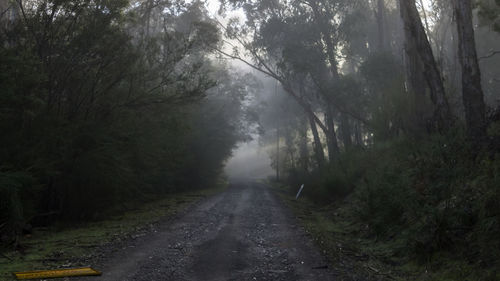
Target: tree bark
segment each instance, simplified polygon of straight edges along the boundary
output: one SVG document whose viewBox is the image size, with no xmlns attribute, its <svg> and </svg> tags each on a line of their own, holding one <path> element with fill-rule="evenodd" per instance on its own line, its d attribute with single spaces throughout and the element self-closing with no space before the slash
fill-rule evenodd
<svg viewBox="0 0 500 281">
<path fill-rule="evenodd" d="M 378 31 L 378 46 L 379 52 L 383 52 L 387 50 L 387 41 L 385 31 L 385 4 L 384 0 L 377 0 L 377 9 L 375 14 L 377 23 Z"/>
<path fill-rule="evenodd" d="M 357 121 L 356 121 L 354 129 L 355 131 L 354 136 L 355 134 L 355 142 L 356 146 L 362 147 L 364 144 L 362 139 L 361 124 Z"/>
<path fill-rule="evenodd" d="M 458 35 L 458 55 L 461 66 L 462 74 L 462 96 L 465 112 L 466 128 L 468 136 L 473 139 L 480 139 L 486 137 L 486 127 L 485 106 L 481 82 L 481 76 L 477 56 L 473 27 L 471 1 L 469 0 L 454 0 L 453 3 L 455 12 Z"/>
<path fill-rule="evenodd" d="M 309 159 L 308 138 L 308 129 L 307 124 L 305 120 L 301 120 L 299 130 L 299 148 L 300 166 L 303 172 L 304 171 L 308 171 L 309 169 Z"/>
<path fill-rule="evenodd" d="M 328 104 L 327 107 L 327 111 L 325 114 L 325 122 L 327 126 L 327 131 L 324 132 L 327 136 L 328 155 L 329 159 L 330 162 L 337 158 L 340 152 L 338 144 L 337 136 L 335 130 L 335 126 L 333 118 L 333 112 L 330 106 Z"/>
<path fill-rule="evenodd" d="M 452 122 L 450 109 L 446 97 L 442 78 L 433 55 L 431 47 L 417 9 L 415 4 L 415 0 L 399 0 L 401 16 L 403 20 L 405 32 L 407 36 L 413 38 L 412 42 L 406 42 L 409 44 L 414 44 L 414 47 L 423 65 L 424 77 L 430 89 L 432 102 L 435 106 L 434 116 L 434 120 L 439 131 L 444 131 L 450 128 Z"/>
<path fill-rule="evenodd" d="M 324 154 L 321 142 L 314 118 L 313 117 L 309 115 L 309 121 L 311 129 L 313 136 L 313 142 L 314 154 L 317 164 L 319 168 L 323 167 L 325 161 Z"/>
<path fill-rule="evenodd" d="M 280 125 L 278 121 L 277 128 L 277 132 L 276 137 L 277 135 L 276 144 L 276 181 L 279 182 L 280 180 L 280 129 Z"/>
<path fill-rule="evenodd" d="M 407 32 L 405 32 L 405 59 L 406 81 L 406 88 L 408 92 L 413 98 L 413 121 L 412 130 L 415 135 L 418 135 L 426 130 L 426 121 L 427 117 L 425 116 L 426 84 L 423 74 L 423 65 L 419 57 L 416 47 L 415 39 Z"/>
<path fill-rule="evenodd" d="M 347 150 L 352 146 L 352 142 L 351 129 L 349 119 L 347 115 L 342 113 L 341 116 L 341 124 L 342 140 L 344 145 L 344 149 Z"/>
</svg>

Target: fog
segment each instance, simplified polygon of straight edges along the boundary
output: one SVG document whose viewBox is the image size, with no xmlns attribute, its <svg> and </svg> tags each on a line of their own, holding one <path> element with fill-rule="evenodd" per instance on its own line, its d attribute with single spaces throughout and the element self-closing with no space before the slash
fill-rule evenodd
<svg viewBox="0 0 500 281">
<path fill-rule="evenodd" d="M 228 176 L 230 180 L 237 179 L 265 179 L 275 174 L 274 170 L 271 167 L 271 162 L 268 154 L 266 148 L 263 148 L 259 143 L 259 136 L 254 136 L 253 141 L 240 143 L 237 148 L 233 150 L 233 155 L 227 162 L 225 168 L 225 172 Z"/>
<path fill-rule="evenodd" d="M 274 241 L 263 241 L 259 230 L 268 231 L 268 239 L 305 236 L 299 233 L 275 236 L 271 229 L 289 231 L 283 223 L 285 216 L 270 216 L 281 211 L 276 202 L 295 192 L 303 183 L 306 187 L 299 200 L 293 201 L 294 208 L 312 229 L 325 253 L 336 253 L 344 260 L 337 244 L 360 244 L 347 248 L 362 266 L 357 275 L 338 280 L 372 280 L 372 273 L 405 272 L 398 265 L 424 263 L 418 271 L 445 270 L 447 264 L 470 265 L 448 279 L 473 271 L 467 280 L 500 280 L 500 109 L 500 0 L 91 0 L 0 0 L 0 250 L 10 249 L 6 258 L 24 266 L 25 250 L 48 254 L 37 261 L 54 260 L 54 265 L 72 264 L 73 258 L 51 250 L 31 248 L 35 244 L 54 233 L 61 229 L 122 215 L 152 225 L 162 222 L 164 214 L 179 213 L 197 200 L 207 200 L 190 220 L 193 237 L 178 229 L 184 243 L 175 254 L 196 253 L 189 246 L 201 250 L 199 260 L 207 272 L 198 271 L 200 278 L 217 266 L 223 274 L 212 280 L 239 279 L 290 280 L 296 267 L 281 264 L 282 256 Z M 285 276 L 251 275 L 244 245 L 255 242 L 248 252 L 271 268 L 260 271 Z M 111 238 L 150 228 L 129 221 L 131 231 L 114 236 L 123 223 L 115 221 L 108 224 L 119 225 L 95 240 L 101 245 Z M 406 272 L 392 279 L 442 280 L 442 274 L 424 276 Z M 240 263 L 244 278 L 216 278 L 231 275 L 227 260 Z M 162 235 L 161 247 L 172 249 L 167 235 Z M 212 259 L 211 252 L 221 248 L 231 252 L 219 252 L 220 260 Z M 187 261 L 177 258 L 154 257 L 153 261 Z M 172 280 L 190 280 L 188 270 Z M 327 269 L 334 261 L 325 266 L 306 264 L 307 268 Z M 378 268 L 367 275 L 365 261 Z M 0 279 L 9 274 L 0 263 Z M 276 253 L 261 250 L 264 243 Z M 225 177 L 236 184 L 226 185 Z M 291 262 L 293 254 L 282 258 Z"/>
</svg>

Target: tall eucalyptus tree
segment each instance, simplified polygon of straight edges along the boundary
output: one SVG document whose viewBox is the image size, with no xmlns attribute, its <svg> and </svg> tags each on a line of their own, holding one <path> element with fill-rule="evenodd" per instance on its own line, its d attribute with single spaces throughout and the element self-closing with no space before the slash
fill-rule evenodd
<svg viewBox="0 0 500 281">
<path fill-rule="evenodd" d="M 451 126 L 452 120 L 452 116 L 446 95 L 442 77 L 433 54 L 432 49 L 414 0 L 399 0 L 401 15 L 404 25 L 404 29 L 406 36 L 406 48 L 408 56 L 413 61 L 412 66 L 417 71 L 419 71 L 418 67 L 419 61 L 423 65 L 423 76 L 430 90 L 430 97 L 435 106 L 434 115 L 433 119 L 438 130 L 443 131 L 447 130 Z"/>
<path fill-rule="evenodd" d="M 453 0 L 458 36 L 459 51 L 458 56 L 461 64 L 462 74 L 462 95 L 465 112 L 466 129 L 469 137 L 475 139 L 480 139 L 486 137 L 486 125 L 485 106 L 481 81 L 481 75 L 477 55 L 473 25 L 472 4 L 470 0 Z"/>
</svg>

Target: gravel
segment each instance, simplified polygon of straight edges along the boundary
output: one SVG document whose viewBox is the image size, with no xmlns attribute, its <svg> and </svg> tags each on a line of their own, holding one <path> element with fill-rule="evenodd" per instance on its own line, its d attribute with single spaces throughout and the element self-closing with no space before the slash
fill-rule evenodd
<svg viewBox="0 0 500 281">
<path fill-rule="evenodd" d="M 103 276 L 80 279 L 85 281 L 98 280 L 177 280 L 309 280 L 313 281 L 330 280 L 337 280 L 327 261 L 313 244 L 303 229 L 297 225 L 295 219 L 264 184 L 250 181 L 233 182 L 226 191 L 202 200 L 183 215 L 172 221 L 166 221 L 156 226 L 148 233 L 142 233 L 106 252 L 103 257 L 92 264 L 94 268 L 102 270 Z"/>
</svg>

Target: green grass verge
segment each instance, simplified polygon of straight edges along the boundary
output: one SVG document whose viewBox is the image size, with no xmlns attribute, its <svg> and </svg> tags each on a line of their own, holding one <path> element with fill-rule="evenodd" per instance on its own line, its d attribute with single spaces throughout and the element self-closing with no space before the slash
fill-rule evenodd
<svg viewBox="0 0 500 281">
<path fill-rule="evenodd" d="M 22 251 L 4 251 L 0 257 L 0 280 L 15 280 L 12 272 L 62 268 L 82 265 L 75 261 L 95 257 L 99 254 L 96 250 L 112 241 L 116 242 L 131 236 L 159 221 L 172 216 L 183 210 L 193 203 L 203 198 L 223 191 L 227 186 L 227 182 L 222 182 L 215 188 L 168 195 L 164 198 L 148 203 L 142 204 L 119 214 L 111 215 L 105 219 L 96 221 L 77 224 L 62 224 L 44 228 L 35 229 L 31 235 L 22 237 L 20 243 Z"/>
<path fill-rule="evenodd" d="M 286 186 L 273 183 L 268 183 L 285 204 L 291 209 L 299 222 L 311 236 L 315 242 L 329 259 L 332 267 L 340 274 L 355 280 L 414 280 L 431 281 L 472 280 L 477 281 L 482 280 L 487 281 L 500 280 L 500 272 L 493 270 L 486 271 L 475 264 L 457 261 L 457 257 L 448 256 L 443 254 L 427 262 L 418 262 L 409 258 L 406 242 L 397 239 L 379 240 L 368 233 L 367 226 L 360 223 L 352 216 L 355 208 L 349 199 L 324 206 L 319 206 L 306 197 L 301 197 L 295 201 L 295 191 Z"/>
</svg>

